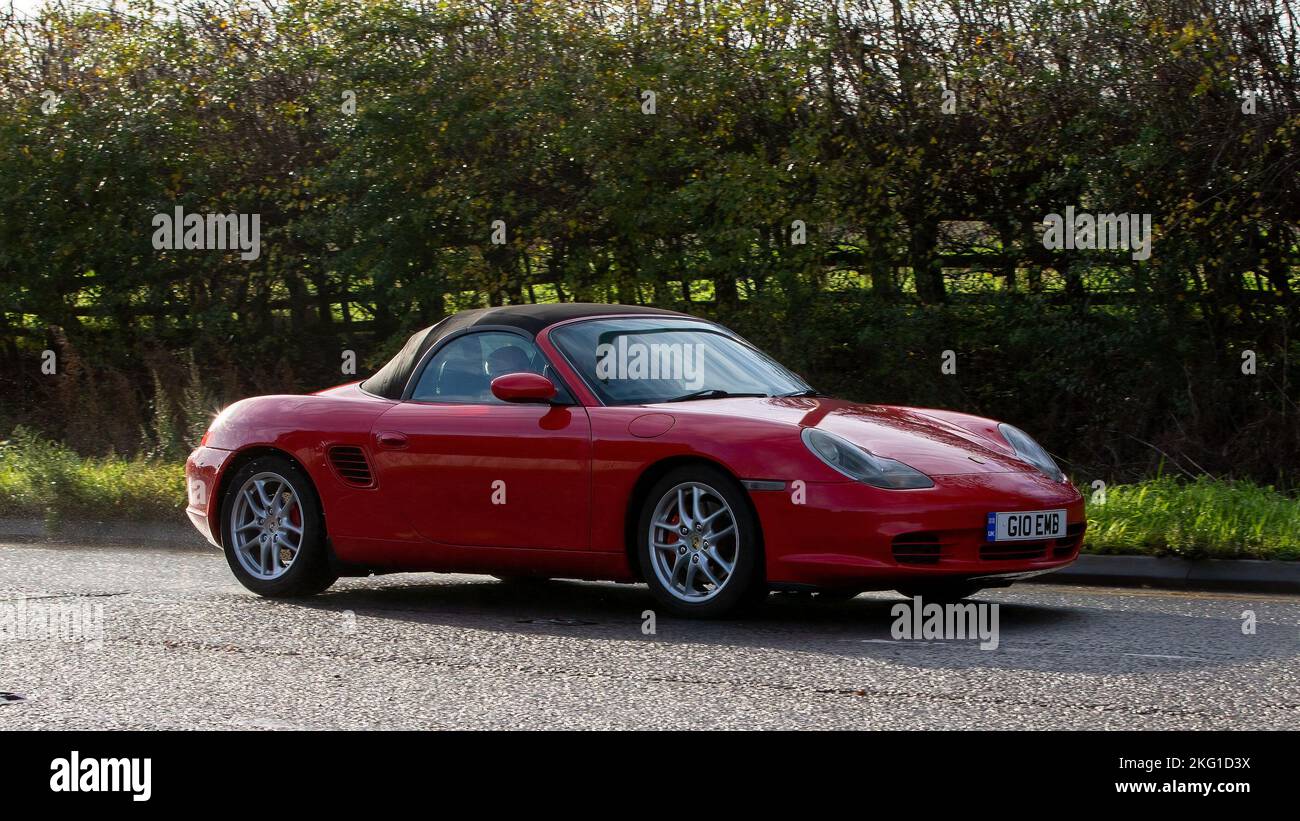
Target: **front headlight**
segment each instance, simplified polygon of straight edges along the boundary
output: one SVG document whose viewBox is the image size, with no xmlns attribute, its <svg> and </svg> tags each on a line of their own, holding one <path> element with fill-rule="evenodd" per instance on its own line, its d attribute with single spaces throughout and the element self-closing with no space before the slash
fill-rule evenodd
<svg viewBox="0 0 1300 821">
<path fill-rule="evenodd" d="M 877 456 L 833 434 L 814 428 L 804 428 L 801 435 L 803 441 L 810 451 L 832 468 L 848 477 L 875 487 L 887 489 L 913 489 L 934 487 L 933 482 L 928 476 L 901 462 Z"/>
<path fill-rule="evenodd" d="M 1064 481 L 1065 477 L 1063 473 L 1048 453 L 1039 444 L 1023 431 L 1009 424 L 1001 423 L 998 427 L 999 432 L 1013 448 L 1017 457 L 1035 466 L 1045 475 L 1059 482 Z"/>
</svg>

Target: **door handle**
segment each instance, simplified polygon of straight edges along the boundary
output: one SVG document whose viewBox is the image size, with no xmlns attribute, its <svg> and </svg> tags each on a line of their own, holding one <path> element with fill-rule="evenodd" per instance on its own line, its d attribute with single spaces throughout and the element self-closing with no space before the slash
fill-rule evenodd
<svg viewBox="0 0 1300 821">
<path fill-rule="evenodd" d="M 378 444 L 382 447 L 392 449 L 398 449 L 405 448 L 408 444 L 408 439 L 406 435 L 395 432 L 378 432 L 376 436 Z"/>
</svg>

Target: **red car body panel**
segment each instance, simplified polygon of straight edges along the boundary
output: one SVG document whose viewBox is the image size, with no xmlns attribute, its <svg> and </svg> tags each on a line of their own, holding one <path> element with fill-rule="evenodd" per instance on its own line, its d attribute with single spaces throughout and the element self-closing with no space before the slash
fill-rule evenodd
<svg viewBox="0 0 1300 821">
<path fill-rule="evenodd" d="M 911 580 L 945 577 L 1006 577 L 1055 569 L 1076 559 L 1085 523 L 1083 499 L 1068 482 L 1055 482 L 1016 457 L 991 420 L 956 412 L 861 404 L 825 398 L 738 398 L 639 406 L 603 406 L 554 345 L 547 326 L 534 339 L 578 404 L 453 405 L 380 398 L 352 383 L 305 396 L 264 396 L 244 400 L 224 410 L 187 462 L 190 520 L 218 547 L 223 480 L 248 459 L 272 449 L 292 457 L 310 476 L 322 507 L 330 546 L 339 561 L 360 570 L 492 572 L 631 581 L 637 578 L 628 549 L 647 475 L 677 459 L 715 463 L 738 479 L 765 482 L 747 491 L 760 524 L 768 583 L 777 585 L 888 587 Z M 819 427 L 931 476 L 933 488 L 885 491 L 848 478 L 815 457 L 800 439 L 802 427 Z M 1069 537 L 1016 550 L 1017 543 L 985 544 L 987 513 L 1066 508 Z M 331 447 L 358 447 L 371 467 L 373 483 L 355 487 L 330 462 Z"/>
<path fill-rule="evenodd" d="M 440 405 L 409 402 L 395 404 L 377 422 L 373 463 L 387 504 L 424 539 L 446 545 L 587 551 L 590 547 L 589 518 L 591 471 L 591 432 L 586 408 L 536 404 L 500 405 Z M 382 435 L 401 436 L 403 444 L 388 446 L 377 440 Z"/>
</svg>

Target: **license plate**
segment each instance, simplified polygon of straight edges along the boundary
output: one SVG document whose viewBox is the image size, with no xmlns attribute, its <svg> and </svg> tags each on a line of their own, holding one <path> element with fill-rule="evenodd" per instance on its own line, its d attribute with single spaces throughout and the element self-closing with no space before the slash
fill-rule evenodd
<svg viewBox="0 0 1300 821">
<path fill-rule="evenodd" d="M 986 538 L 989 542 L 1002 541 L 1035 540 L 1046 540 L 1064 537 L 1066 533 L 1066 509 L 1055 510 L 1020 512 L 991 512 L 987 514 Z"/>
</svg>

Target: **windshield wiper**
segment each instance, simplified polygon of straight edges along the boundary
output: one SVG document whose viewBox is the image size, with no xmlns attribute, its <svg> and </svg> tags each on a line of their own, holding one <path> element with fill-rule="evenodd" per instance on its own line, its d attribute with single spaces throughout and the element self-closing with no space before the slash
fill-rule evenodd
<svg viewBox="0 0 1300 821">
<path fill-rule="evenodd" d="M 826 395 L 815 389 L 809 388 L 810 389 L 779 395 L 780 398 L 813 397 L 821 397 Z"/>
<path fill-rule="evenodd" d="M 662 400 L 665 402 L 678 402 L 702 399 L 730 398 L 739 397 L 768 397 L 767 393 L 734 393 L 720 389 L 705 389 L 670 399 Z"/>
</svg>

